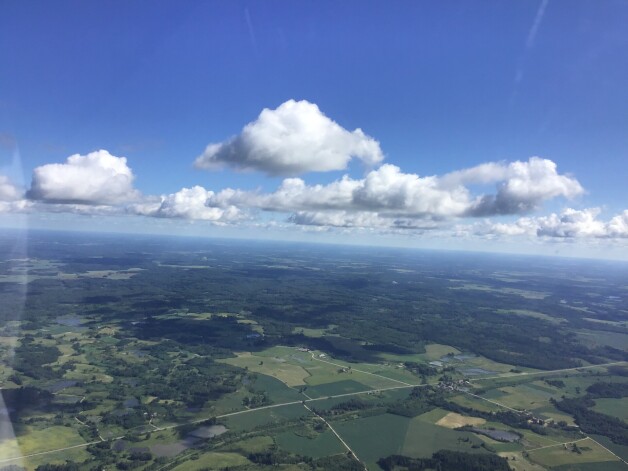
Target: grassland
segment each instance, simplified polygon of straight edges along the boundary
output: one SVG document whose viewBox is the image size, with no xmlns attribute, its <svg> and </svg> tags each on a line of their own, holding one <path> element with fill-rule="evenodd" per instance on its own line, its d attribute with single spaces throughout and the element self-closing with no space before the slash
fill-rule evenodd
<svg viewBox="0 0 628 471">
<path fill-rule="evenodd" d="M 628 334 L 625 333 L 600 331 L 596 330 L 592 331 L 578 331 L 578 337 L 583 344 L 593 348 L 603 346 L 608 346 L 619 349 L 625 349 L 628 344 Z"/>
<path fill-rule="evenodd" d="M 3 293 L 22 293 L 24 287 L 10 285 L 30 276 L 32 299 L 25 306 L 19 298 L 7 311 L 24 309 L 22 318 L 0 323 L 0 350 L 7 352 L 15 346 L 23 361 L 2 365 L 2 389 L 37 388 L 44 400 L 15 414 L 21 453 L 43 452 L 96 439 L 124 436 L 125 446 L 150 450 L 154 457 L 136 469 L 163 467 L 158 455 L 167 456 L 175 470 L 259 466 L 246 460 L 251 453 L 267 453 L 287 471 L 302 454 L 314 459 L 346 452 L 337 437 L 304 407 L 302 401 L 325 417 L 373 471 L 378 458 L 397 453 L 424 458 L 443 448 L 473 453 L 501 452 L 518 458 L 511 466 L 518 471 L 540 469 L 522 453 L 547 466 L 590 469 L 615 465 L 594 446 L 568 455 L 553 447 L 579 435 L 561 424 L 534 429 L 515 419 L 481 414 L 505 408 L 460 392 L 463 387 L 510 408 L 531 410 L 536 416 L 574 424 L 574 418 L 555 409 L 549 398 L 580 397 L 597 381 L 628 381 L 603 367 L 570 371 L 575 364 L 618 361 L 618 351 L 589 351 L 575 340 L 593 347 L 613 344 L 624 351 L 627 336 L 618 331 L 625 321 L 607 298 L 608 287 L 591 286 L 584 292 L 565 283 L 554 290 L 555 275 L 543 280 L 503 270 L 478 273 L 475 261 L 453 281 L 442 280 L 442 265 L 423 269 L 421 263 L 407 264 L 397 256 L 387 261 L 389 269 L 363 258 L 342 262 L 319 254 L 307 261 L 307 276 L 298 275 L 303 263 L 250 252 L 213 247 L 213 253 L 181 251 L 143 258 L 148 247 L 121 245 L 118 257 L 104 258 L 71 245 L 66 264 L 36 260 L 13 272 L 0 260 Z M 103 444 L 101 453 L 94 446 L 29 457 L 27 467 L 70 459 L 89 467 L 113 468 L 117 460 L 131 461 L 130 452 Z M 230 429 L 219 437 L 200 439 L 192 449 L 186 441 L 199 421 L 211 418 Z M 464 424 L 516 431 L 523 439 L 508 443 L 456 429 Z M 594 410 L 615 416 L 628 407 L 624 400 L 598 399 Z M 615 321 L 589 322 L 601 305 Z M 0 454 L 17 453 L 8 440 L 0 444 Z M 583 305 L 580 311 L 558 301 L 574 290 L 569 304 Z M 621 454 L 624 448 L 596 439 Z M 448 401 L 477 410 L 464 412 Z M 57 389 L 58 382 L 77 381 Z M 530 338 L 539 340 L 532 352 Z M 414 390 L 422 382 L 433 386 Z M 466 376 L 472 384 L 456 382 Z M 130 397 L 138 404 L 125 405 Z M 548 384 L 545 379 L 565 382 Z"/>
<path fill-rule="evenodd" d="M 543 466 L 550 467 L 554 467 L 564 465 L 571 465 L 583 463 L 595 463 L 609 461 L 617 461 L 619 460 L 594 441 L 588 439 L 575 443 L 576 448 L 571 444 L 553 446 L 536 450 L 528 450 L 530 460 Z M 578 452 L 573 450 L 580 450 Z"/>
<path fill-rule="evenodd" d="M 553 394 L 536 387 L 532 384 L 523 384 L 521 385 L 504 387 L 490 391 L 482 396 L 488 399 L 493 399 L 506 406 L 514 409 L 523 410 L 532 410 L 548 406 L 551 397 L 559 397 L 559 393 Z"/>
<path fill-rule="evenodd" d="M 298 386 L 306 384 L 304 379 L 311 375 L 302 367 L 291 363 L 280 357 L 259 356 L 248 352 L 238 352 L 236 358 L 230 358 L 222 360 L 225 363 L 247 369 L 250 371 L 274 377 L 285 383 L 289 386 Z"/>
<path fill-rule="evenodd" d="M 251 464 L 248 459 L 241 455 L 236 453 L 220 452 L 208 452 L 197 456 L 173 468 L 174 471 L 198 471 L 207 469 L 216 470 L 221 470 L 233 467 Z"/>
<path fill-rule="evenodd" d="M 466 425 L 475 426 L 481 425 L 487 422 L 485 419 L 481 418 L 465 416 L 456 413 L 450 412 L 434 424 L 451 429 L 455 429 Z"/>
<path fill-rule="evenodd" d="M 317 434 L 313 437 L 307 437 L 298 434 L 303 432 L 301 430 L 284 432 L 276 435 L 275 440 L 277 444 L 280 448 L 293 453 L 309 456 L 317 458 L 345 452 L 345 448 L 334 434 L 329 430 Z"/>
<path fill-rule="evenodd" d="M 595 400 L 595 405 L 593 408 L 595 411 L 619 418 L 628 423 L 628 396 L 620 399 L 610 398 L 600 398 Z"/>
<path fill-rule="evenodd" d="M 287 420 L 294 420 L 309 415 L 306 409 L 299 404 L 295 404 L 279 408 L 266 409 L 230 416 L 225 419 L 227 426 L 230 430 L 241 431 L 249 430 L 268 425 L 280 423 Z"/>
<path fill-rule="evenodd" d="M 402 453 L 408 426 L 409 419 L 389 414 L 383 414 L 377 416 L 364 418 L 343 422 L 332 422 L 332 425 L 348 444 L 356 453 L 360 459 L 364 461 L 369 469 L 378 469 L 376 462 L 380 457 Z"/>
<path fill-rule="evenodd" d="M 0 456 L 8 457 L 15 456 L 20 454 L 27 455 L 53 449 L 57 449 L 85 443 L 85 441 L 72 427 L 56 426 L 52 426 L 44 429 L 38 429 L 30 426 L 19 435 L 16 440 L 6 440 L 0 443 Z"/>
<path fill-rule="evenodd" d="M 455 431 L 448 428 L 432 424 L 419 417 L 410 420 L 407 426 L 405 438 L 403 442 L 402 453 L 408 456 L 415 457 L 429 457 L 437 450 L 444 449 L 467 452 L 486 451 L 476 447 L 482 443 L 482 440 L 471 433 Z"/>
</svg>

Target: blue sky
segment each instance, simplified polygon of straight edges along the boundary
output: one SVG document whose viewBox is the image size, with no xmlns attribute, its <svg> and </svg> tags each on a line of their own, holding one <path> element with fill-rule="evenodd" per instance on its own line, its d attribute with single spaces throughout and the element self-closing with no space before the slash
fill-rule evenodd
<svg viewBox="0 0 628 471">
<path fill-rule="evenodd" d="M 581 255 L 625 254 L 628 210 L 628 32 L 628 3 L 613 1 L 344 2 L 126 2 L 3 2 L 0 18 L 0 174 L 5 175 L 4 205 L 0 223 L 11 225 L 23 220 L 32 226 L 90 228 L 97 224 L 141 230 L 239 236 L 254 233 L 261 236 L 459 248 L 547 251 Z M 253 154 L 269 142 L 261 125 L 253 144 L 243 138 L 234 144 L 227 142 L 266 109 L 276 110 L 289 100 L 318 107 L 311 116 L 334 121 L 346 134 L 292 135 L 293 146 L 276 155 Z M 301 178 L 309 192 L 314 184 L 329 185 L 349 174 L 356 196 L 368 174 L 388 165 L 399 168 L 389 185 L 403 181 L 403 197 L 380 185 L 368 198 L 330 206 L 312 202 L 316 195 L 289 197 L 300 204 L 276 203 L 285 178 Z M 492 162 L 502 162 L 489 178 L 468 177 L 455 183 L 470 194 L 455 197 L 457 207 L 424 206 L 426 181 L 406 179 L 406 175 L 442 176 Z M 81 189 L 88 171 L 78 178 L 65 160 L 74 153 L 85 157 L 101 149 L 108 152 L 88 160 L 99 171 L 121 156 L 128 160 L 120 175 L 131 178 L 125 187 L 95 177 L 93 185 L 102 184 L 104 192 Z M 288 152 L 295 161 L 310 152 L 315 162 L 332 151 L 347 155 L 321 172 L 298 162 L 289 169 L 275 165 Z M 184 207 L 174 194 L 197 185 L 210 192 L 199 211 Z M 497 197 L 493 210 L 479 210 L 479 198 L 527 185 L 501 206 Z M 225 151 L 208 157 L 212 169 L 193 165 L 209 143 L 224 143 Z M 378 141 L 383 160 L 353 155 L 362 143 Z M 268 118 L 291 121 L 313 109 L 299 106 Z M 538 156 L 556 165 L 532 171 L 532 156 Z M 250 193 L 246 196 L 216 196 L 226 188 Z M 513 162 L 526 164 L 524 182 Z M 360 143 L 352 132 L 359 127 L 366 136 Z M 50 190 L 51 183 L 74 187 Z M 268 156 L 272 163 L 250 164 Z M 310 137 L 321 146 L 312 152 Z M 30 173 L 44 167 L 35 179 Z"/>
</svg>

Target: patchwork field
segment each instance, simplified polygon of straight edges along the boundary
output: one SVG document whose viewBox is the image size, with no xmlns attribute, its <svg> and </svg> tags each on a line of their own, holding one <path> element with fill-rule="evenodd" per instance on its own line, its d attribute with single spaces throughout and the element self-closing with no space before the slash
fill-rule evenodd
<svg viewBox="0 0 628 471">
<path fill-rule="evenodd" d="M 238 352 L 236 358 L 232 358 L 221 360 L 225 363 L 247 369 L 250 371 L 263 374 L 274 377 L 285 383 L 289 386 L 299 386 L 305 384 L 304 379 L 310 375 L 303 367 L 291 363 L 280 357 L 259 356 L 246 352 Z"/>
<path fill-rule="evenodd" d="M 380 457 L 402 453 L 410 420 L 406 418 L 390 414 L 384 414 L 376 416 L 363 418 L 344 422 L 330 422 L 348 444 L 366 464 L 369 469 L 378 469 L 376 462 Z"/>
<path fill-rule="evenodd" d="M 7 440 L 0 442 L 0 456 L 7 457 L 32 454 L 53 449 L 62 448 L 74 445 L 85 443 L 85 441 L 73 428 L 60 426 L 53 426 L 44 429 L 28 428 L 25 433 L 21 433 L 16 440 Z"/>
<path fill-rule="evenodd" d="M 480 425 L 487 423 L 485 419 L 473 417 L 464 416 L 456 413 L 450 412 L 442 418 L 436 422 L 436 426 L 437 425 L 448 428 L 453 429 L 467 425 L 473 426 Z"/>
<path fill-rule="evenodd" d="M 619 460 L 594 441 L 589 439 L 578 442 L 554 446 L 536 450 L 528 450 L 530 460 L 543 466 L 552 467 L 567 465 L 574 465 L 582 463 L 596 463 Z"/>
<path fill-rule="evenodd" d="M 197 471 L 209 469 L 212 470 L 221 470 L 243 465 L 250 464 L 250 461 L 240 454 L 235 453 L 213 452 L 203 453 L 196 458 L 185 462 L 172 469 L 175 471 Z"/>
<path fill-rule="evenodd" d="M 298 431 L 292 431 L 281 433 L 275 436 L 276 444 L 282 449 L 297 454 L 301 454 L 318 458 L 335 454 L 346 452 L 346 448 L 342 445 L 336 436 L 329 429 L 324 432 L 316 434 L 314 437 L 300 436 Z"/>
<path fill-rule="evenodd" d="M 410 420 L 408 424 L 402 450 L 405 455 L 413 457 L 429 457 L 436 451 L 443 449 L 470 452 L 484 452 L 483 448 L 477 448 L 483 441 L 472 433 L 455 431 L 449 428 L 427 423 L 419 417 Z"/>
</svg>

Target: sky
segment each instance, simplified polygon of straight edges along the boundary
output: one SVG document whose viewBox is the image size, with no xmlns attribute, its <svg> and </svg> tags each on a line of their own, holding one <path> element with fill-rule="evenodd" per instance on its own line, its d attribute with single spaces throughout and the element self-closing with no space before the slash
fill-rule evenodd
<svg viewBox="0 0 628 471">
<path fill-rule="evenodd" d="M 369 2 L 125 1 L 2 1 L 0 9 L 0 226 L 95 231 L 143 232 L 509 252 L 628 259 L 628 16 L 627 0 L 422 1 Z"/>
</svg>

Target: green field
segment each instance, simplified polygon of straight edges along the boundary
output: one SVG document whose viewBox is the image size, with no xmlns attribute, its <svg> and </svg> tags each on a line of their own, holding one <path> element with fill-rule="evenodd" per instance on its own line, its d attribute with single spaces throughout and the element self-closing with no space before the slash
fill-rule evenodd
<svg viewBox="0 0 628 471">
<path fill-rule="evenodd" d="M 230 416 L 224 419 L 228 428 L 237 431 L 244 431 L 253 429 L 256 427 L 275 424 L 288 420 L 295 420 L 310 414 L 300 403 L 288 406 L 276 408 L 258 410 L 236 415 Z"/>
<path fill-rule="evenodd" d="M 481 451 L 486 451 L 481 448 L 472 448 L 473 445 L 480 445 L 483 441 L 470 432 L 460 432 L 436 425 L 430 424 L 418 417 L 416 417 L 409 421 L 402 449 L 403 454 L 412 457 L 429 457 L 434 453 L 442 449 L 470 452 Z"/>
<path fill-rule="evenodd" d="M 17 444 L 15 440 L 6 440 L 0 443 L 0 456 L 9 458 L 13 456 L 26 455 L 85 443 L 85 441 L 74 428 L 59 426 L 52 426 L 44 429 L 36 429 L 30 426 L 17 437 Z"/>
<path fill-rule="evenodd" d="M 583 344 L 591 347 L 608 346 L 626 351 L 628 348 L 628 334 L 616 332 L 611 332 L 592 330 L 583 330 L 578 332 L 578 337 Z"/>
<path fill-rule="evenodd" d="M 250 464 L 249 460 L 237 453 L 212 452 L 202 454 L 196 459 L 192 459 L 181 464 L 172 469 L 176 471 L 198 471 L 206 469 L 221 470 L 226 468 L 240 466 Z"/>
<path fill-rule="evenodd" d="M 628 397 L 618 399 L 614 398 L 603 398 L 595 399 L 595 405 L 593 408 L 595 411 L 619 418 L 628 423 Z"/>
<path fill-rule="evenodd" d="M 580 453 L 573 451 L 570 444 L 550 447 L 537 450 L 532 450 L 528 451 L 531 460 L 543 466 L 551 467 L 565 465 L 571 465 L 583 463 L 594 463 L 608 461 L 617 461 L 619 460 L 592 440 L 587 439 L 576 443 Z"/>
<path fill-rule="evenodd" d="M 503 387 L 498 389 L 489 391 L 482 396 L 484 397 L 495 400 L 501 404 L 516 409 L 521 410 L 525 409 L 532 410 L 542 407 L 546 407 L 550 404 L 549 400 L 554 395 L 540 389 L 531 384 L 522 384 L 515 386 Z"/>
<path fill-rule="evenodd" d="M 410 419 L 390 414 L 380 415 L 342 422 L 331 422 L 331 424 L 355 452 L 360 459 L 365 462 L 368 468 L 374 470 L 379 469 L 375 462 L 381 457 L 402 453 L 407 430 Z"/>
<path fill-rule="evenodd" d="M 302 367 L 287 361 L 280 357 L 259 356 L 248 352 L 239 352 L 236 358 L 230 358 L 219 361 L 242 368 L 246 368 L 250 371 L 267 375 L 276 378 L 289 386 L 297 386 L 305 384 L 304 379 L 308 377 L 309 373 Z"/>
<path fill-rule="evenodd" d="M 270 436 L 264 435 L 260 435 L 255 437 L 244 439 L 231 444 L 227 447 L 229 450 L 238 451 L 244 454 L 262 452 L 267 450 L 274 445 L 274 439 Z"/>
<path fill-rule="evenodd" d="M 275 378 L 259 374 L 252 385 L 255 391 L 262 391 L 266 392 L 270 399 L 274 403 L 291 402 L 297 400 L 303 399 L 303 396 L 294 389 L 289 388 L 281 381 Z M 237 408 L 242 410 L 242 404 Z"/>
<path fill-rule="evenodd" d="M 311 386 L 306 389 L 305 393 L 309 396 L 313 398 L 327 397 L 327 396 L 350 393 L 356 392 L 367 391 L 371 388 L 363 384 L 352 379 L 347 379 L 334 382 L 322 384 L 315 386 Z"/>
<path fill-rule="evenodd" d="M 315 438 L 311 438 L 298 435 L 295 431 L 284 432 L 276 435 L 275 438 L 277 444 L 280 448 L 293 453 L 309 456 L 316 458 L 322 457 L 345 452 L 345 448 L 335 435 L 329 429 L 322 433 L 316 434 Z"/>
</svg>

